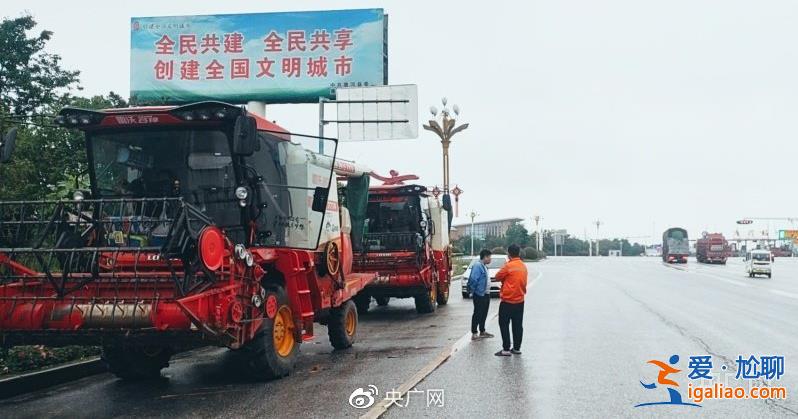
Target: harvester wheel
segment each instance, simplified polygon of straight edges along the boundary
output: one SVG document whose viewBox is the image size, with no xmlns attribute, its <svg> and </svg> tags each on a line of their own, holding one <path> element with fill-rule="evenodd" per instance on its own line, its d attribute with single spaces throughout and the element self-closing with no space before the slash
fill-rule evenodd
<svg viewBox="0 0 798 419">
<path fill-rule="evenodd" d="M 267 288 L 265 300 L 265 315 L 260 330 L 252 340 L 244 344 L 240 351 L 245 356 L 247 372 L 259 379 L 268 379 L 284 377 L 290 374 L 294 369 L 298 355 L 300 343 L 296 341 L 294 317 L 285 290 L 281 287 Z"/>
<path fill-rule="evenodd" d="M 415 305 L 417 313 L 421 314 L 432 313 L 436 311 L 437 305 L 437 281 L 432 284 L 432 288 L 414 297 L 415 301 Z"/>
<path fill-rule="evenodd" d="M 149 347 L 127 346 L 123 345 L 115 346 L 103 346 L 101 357 L 103 361 L 107 364 L 109 371 L 121 379 L 130 380 L 141 380 L 156 379 L 161 377 L 160 373 L 161 369 L 168 367 L 172 352 L 171 348 L 165 347 Z"/>
<path fill-rule="evenodd" d="M 371 300 L 371 296 L 365 293 L 361 292 L 353 297 L 353 301 L 356 306 L 358 314 L 363 315 L 368 312 Z"/>
<path fill-rule="evenodd" d="M 390 298 L 391 297 L 375 297 L 375 299 L 377 303 L 378 306 L 386 306 L 389 304 Z"/>
<path fill-rule="evenodd" d="M 447 305 L 448 301 L 450 289 L 450 284 L 448 281 L 445 285 L 439 283 L 438 287 L 437 298 L 437 305 Z"/>
<path fill-rule="evenodd" d="M 336 349 L 343 349 L 351 347 L 355 341 L 356 337 L 358 322 L 358 312 L 355 303 L 349 299 L 339 307 L 331 309 L 330 316 L 328 320 L 328 334 L 331 345 Z"/>
</svg>

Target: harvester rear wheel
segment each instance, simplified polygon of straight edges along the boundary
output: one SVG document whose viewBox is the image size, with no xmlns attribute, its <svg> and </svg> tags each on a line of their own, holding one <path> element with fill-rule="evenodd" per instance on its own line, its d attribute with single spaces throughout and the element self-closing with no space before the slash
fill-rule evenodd
<svg viewBox="0 0 798 419">
<path fill-rule="evenodd" d="M 437 307 L 437 281 L 434 281 L 430 289 L 414 297 L 416 310 L 418 314 L 434 313 Z"/>
<path fill-rule="evenodd" d="M 265 305 L 265 316 L 259 332 L 252 340 L 244 344 L 240 351 L 246 358 L 246 364 L 247 372 L 257 379 L 268 379 L 284 377 L 290 374 L 293 370 L 297 361 L 300 343 L 295 340 L 295 326 L 293 314 L 285 290 L 281 287 L 274 287 L 266 290 Z"/>
<path fill-rule="evenodd" d="M 342 306 L 331 309 L 330 316 L 328 320 L 328 334 L 331 345 L 336 349 L 343 349 L 351 347 L 355 341 L 356 337 L 358 322 L 358 311 L 354 302 L 348 299 Z"/>
<path fill-rule="evenodd" d="M 109 371 L 121 379 L 130 380 L 143 380 L 156 379 L 161 377 L 160 370 L 167 367 L 173 351 L 169 348 L 165 347 L 144 347 L 120 345 L 109 345 L 103 347 L 101 357 L 103 361 L 107 364 Z"/>
</svg>

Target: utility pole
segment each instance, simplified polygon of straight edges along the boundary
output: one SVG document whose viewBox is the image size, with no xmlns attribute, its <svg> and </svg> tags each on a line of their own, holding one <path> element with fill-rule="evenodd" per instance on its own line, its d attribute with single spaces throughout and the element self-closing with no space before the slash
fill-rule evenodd
<svg viewBox="0 0 798 419">
<path fill-rule="evenodd" d="M 478 214 L 473 211 L 471 211 L 469 215 L 471 219 L 471 229 L 470 233 L 471 243 L 471 253 L 470 251 L 471 256 L 474 256 L 474 219 L 480 214 Z"/>
<path fill-rule="evenodd" d="M 596 232 L 597 230 L 596 237 L 596 255 L 600 257 L 600 253 L 599 244 L 600 240 L 599 229 L 601 224 L 603 224 L 600 220 L 596 220 L 594 223 L 596 226 Z"/>
</svg>

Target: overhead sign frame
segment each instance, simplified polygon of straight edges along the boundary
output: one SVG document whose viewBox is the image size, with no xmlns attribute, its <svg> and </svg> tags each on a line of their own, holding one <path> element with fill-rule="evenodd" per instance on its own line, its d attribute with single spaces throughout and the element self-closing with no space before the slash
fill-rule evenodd
<svg viewBox="0 0 798 419">
<path fill-rule="evenodd" d="M 338 141 L 374 141 L 385 140 L 414 139 L 418 137 L 418 94 L 416 84 L 345 88 L 336 89 L 335 100 L 322 100 L 320 104 L 320 128 L 329 123 L 337 123 Z M 325 104 L 335 104 L 336 114 L 335 119 L 325 119 Z"/>
</svg>

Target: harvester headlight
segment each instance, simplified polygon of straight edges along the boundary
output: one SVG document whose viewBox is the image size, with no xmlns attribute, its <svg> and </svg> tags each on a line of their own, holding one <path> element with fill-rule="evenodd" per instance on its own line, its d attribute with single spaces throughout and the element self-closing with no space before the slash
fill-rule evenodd
<svg viewBox="0 0 798 419">
<path fill-rule="evenodd" d="M 246 187 L 241 186 L 235 189 L 235 195 L 239 200 L 245 200 L 248 196 L 248 191 Z"/>
<path fill-rule="evenodd" d="M 78 121 L 77 117 L 73 116 L 70 116 L 68 120 L 69 123 L 73 125 L 77 125 L 79 121 Z"/>
<path fill-rule="evenodd" d="M 225 110 L 221 109 L 215 112 L 215 117 L 219 119 L 223 119 L 227 117 L 227 113 Z"/>
<path fill-rule="evenodd" d="M 237 244 L 234 249 L 236 257 L 239 259 L 244 260 L 246 256 L 247 252 L 246 248 L 241 244 Z"/>
<path fill-rule="evenodd" d="M 248 267 L 252 267 L 254 264 L 254 258 L 251 253 L 247 252 L 245 260 L 245 262 Z"/>
<path fill-rule="evenodd" d="M 86 125 L 90 124 L 92 122 L 91 118 L 87 115 L 84 115 L 80 116 L 80 123 Z"/>
<path fill-rule="evenodd" d="M 206 121 L 211 119 L 211 115 L 207 112 L 203 111 L 200 111 L 196 113 L 199 120 Z"/>
<path fill-rule="evenodd" d="M 66 119 L 64 116 L 60 116 L 60 115 L 56 117 L 54 121 L 57 125 L 63 125 L 66 123 Z"/>
<path fill-rule="evenodd" d="M 179 115 L 177 116 L 186 121 L 192 121 L 196 119 L 194 112 L 188 111 L 187 112 L 183 112 L 178 114 Z"/>
</svg>

